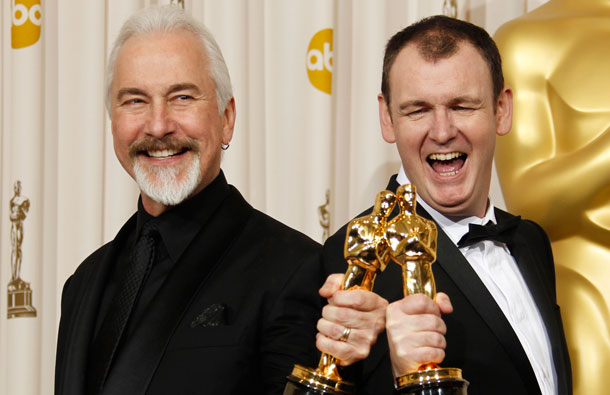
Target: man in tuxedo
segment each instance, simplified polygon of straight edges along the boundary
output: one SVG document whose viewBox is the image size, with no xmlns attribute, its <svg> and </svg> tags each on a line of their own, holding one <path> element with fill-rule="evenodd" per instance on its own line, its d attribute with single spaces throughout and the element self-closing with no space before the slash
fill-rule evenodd
<svg viewBox="0 0 610 395">
<path fill-rule="evenodd" d="M 315 324 L 322 309 L 317 289 L 321 282 L 320 245 L 251 207 L 234 187 L 228 184 L 220 168 L 222 146 L 226 150 L 232 137 L 236 110 L 228 72 L 218 45 L 207 30 L 177 7 L 142 9 L 124 24 L 109 58 L 107 73 L 107 107 L 110 115 L 116 155 L 127 172 L 136 180 L 141 192 L 137 211 L 112 241 L 95 252 L 82 263 L 64 286 L 57 352 L 55 394 L 281 394 L 286 378 L 295 363 L 316 363 Z"/>
<path fill-rule="evenodd" d="M 512 90 L 504 85 L 500 56 L 494 42 L 484 30 L 467 22 L 436 15 L 420 21 L 395 34 L 387 44 L 383 65 L 382 92 L 378 98 L 381 129 L 384 141 L 396 144 L 402 163 L 400 172 L 391 178 L 387 188 L 393 192 L 402 184 L 413 183 L 417 191 L 417 214 L 435 222 L 438 230 L 437 260 L 431 265 L 439 293 L 434 301 L 420 293 L 403 297 L 401 270 L 393 263 L 376 279 L 375 294 L 367 291 L 338 291 L 339 275 L 331 275 L 320 292 L 330 300 L 318 325 L 317 347 L 351 364 L 369 355 L 364 361 L 357 363 L 347 372 L 359 387 L 360 394 L 393 394 L 395 380 L 429 362 L 462 369 L 464 378 L 469 381 L 468 394 L 568 394 L 572 393 L 570 365 L 559 309 L 556 303 L 554 264 L 548 238 L 540 226 L 494 207 L 488 196 L 489 192 L 496 135 L 501 136 L 510 132 L 512 117 Z M 346 270 L 341 250 L 346 233 L 343 227 L 324 245 L 324 260 L 327 272 L 336 273 Z M 475 225 L 496 224 L 489 235 L 476 236 Z M 385 328 L 378 322 L 384 312 L 386 336 L 379 333 Z M 350 328 L 348 339 L 339 336 Z"/>
</svg>

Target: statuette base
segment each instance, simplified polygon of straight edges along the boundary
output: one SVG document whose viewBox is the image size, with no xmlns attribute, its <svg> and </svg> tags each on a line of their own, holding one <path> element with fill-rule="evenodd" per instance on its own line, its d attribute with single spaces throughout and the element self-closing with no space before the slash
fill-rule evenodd
<svg viewBox="0 0 610 395">
<path fill-rule="evenodd" d="M 352 394 L 355 388 L 353 384 L 339 379 L 330 378 L 323 375 L 318 371 L 298 365 L 295 365 L 290 376 L 287 377 L 288 381 L 284 391 L 283 395 L 313 395 L 330 394 L 328 395 Z"/>
</svg>

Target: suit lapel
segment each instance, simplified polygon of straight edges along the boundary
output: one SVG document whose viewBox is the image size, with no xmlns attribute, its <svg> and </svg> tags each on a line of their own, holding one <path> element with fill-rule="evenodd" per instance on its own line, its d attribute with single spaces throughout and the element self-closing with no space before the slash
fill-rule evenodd
<svg viewBox="0 0 610 395">
<path fill-rule="evenodd" d="M 528 388 L 538 388 L 537 381 L 528 358 L 518 338 L 504 314 L 472 267 L 452 241 L 440 228 L 438 234 L 437 261 L 433 265 L 433 269 L 444 271 L 451 280 L 473 307 L 490 329 L 511 359 Z M 421 215 L 431 219 L 429 215 L 422 208 Z"/>
<path fill-rule="evenodd" d="M 119 232 L 116 237 L 101 254 L 104 254 L 99 258 L 95 258 L 91 265 L 87 265 L 88 269 L 82 273 L 83 278 L 75 282 L 80 288 L 70 298 L 70 302 L 78 303 L 69 317 L 69 322 L 62 323 L 62 327 L 67 329 L 67 333 L 61 335 L 61 340 L 66 342 L 62 350 L 58 350 L 58 355 L 62 354 L 64 363 L 56 369 L 61 373 L 60 389 L 56 384 L 57 393 L 69 395 L 80 395 L 84 392 L 90 342 L 93 337 L 97 318 L 99 305 L 109 274 L 115 263 L 117 254 L 117 246 L 122 245 L 123 241 L 135 226 L 136 217 L 134 214 Z"/>
<path fill-rule="evenodd" d="M 127 343 L 115 362 L 104 387 L 103 394 L 144 394 L 174 331 L 198 290 L 202 288 L 206 280 L 237 238 L 236 230 L 240 231 L 253 211 L 234 188 L 208 223 L 187 249 L 151 304 L 155 308 L 145 315 L 134 331 L 131 341 Z"/>
<path fill-rule="evenodd" d="M 521 226 L 515 234 L 513 242 L 508 246 L 528 287 L 541 316 L 547 332 L 552 349 L 554 363 L 557 373 L 558 386 L 560 394 L 565 393 L 565 388 L 568 388 L 566 373 L 562 374 L 563 368 L 566 364 L 568 359 L 562 322 L 557 310 L 554 283 L 548 281 L 554 280 L 554 275 L 543 272 L 545 262 L 553 262 L 549 245 L 547 249 L 548 257 L 536 258 L 540 254 L 545 254 L 542 244 L 533 244 L 531 240 L 535 235 L 527 231 L 526 226 Z M 511 218 L 512 215 L 502 210 L 496 209 L 495 213 L 498 220 Z M 532 247 L 541 245 L 537 250 Z"/>
<path fill-rule="evenodd" d="M 528 241 L 529 235 L 524 233 L 522 228 L 515 233 L 514 240 L 508 247 L 511 253 L 515 259 L 519 269 L 531 293 L 535 303 L 539 310 L 545 325 L 549 328 L 554 320 L 554 316 L 555 302 L 548 297 L 553 294 L 553 290 L 549 288 L 548 279 L 539 271 L 542 269 L 540 264 L 532 254 L 531 244 Z M 508 218 L 513 215 L 500 210 L 496 210 L 496 216 L 499 221 L 503 218 Z"/>
</svg>

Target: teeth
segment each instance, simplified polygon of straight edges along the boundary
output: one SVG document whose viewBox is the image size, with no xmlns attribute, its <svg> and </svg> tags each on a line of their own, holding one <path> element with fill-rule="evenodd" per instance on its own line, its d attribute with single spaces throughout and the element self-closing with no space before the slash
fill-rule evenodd
<svg viewBox="0 0 610 395">
<path fill-rule="evenodd" d="M 441 176 L 452 176 L 457 174 L 459 172 L 457 171 L 452 171 L 450 172 L 440 173 Z"/>
<path fill-rule="evenodd" d="M 458 152 L 451 152 L 453 153 L 449 153 L 443 154 L 445 153 L 439 153 L 431 154 L 429 157 L 430 160 L 434 160 L 445 161 L 454 159 L 460 157 L 462 154 Z"/>
<path fill-rule="evenodd" d="M 162 158 L 172 156 L 178 153 L 178 151 L 174 150 L 162 150 L 158 151 L 150 151 L 148 152 L 148 156 L 156 158 Z"/>
</svg>

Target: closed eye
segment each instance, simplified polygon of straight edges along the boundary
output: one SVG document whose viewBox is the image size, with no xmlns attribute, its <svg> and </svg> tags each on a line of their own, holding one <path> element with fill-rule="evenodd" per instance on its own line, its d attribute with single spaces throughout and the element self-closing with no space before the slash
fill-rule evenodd
<svg viewBox="0 0 610 395">
<path fill-rule="evenodd" d="M 460 112 L 467 111 L 472 111 L 475 109 L 471 107 L 461 106 L 455 106 L 451 108 L 455 111 L 462 111 Z"/>
<path fill-rule="evenodd" d="M 409 117 L 416 117 L 420 116 L 424 114 L 428 111 L 428 108 L 420 108 L 406 112 L 406 115 Z"/>
<path fill-rule="evenodd" d="M 145 101 L 143 99 L 139 98 L 131 98 L 127 100 L 126 100 L 121 103 L 121 105 L 132 105 L 145 103 Z"/>
<path fill-rule="evenodd" d="M 189 95 L 179 95 L 174 97 L 175 100 L 185 101 L 186 100 L 190 100 L 195 99 L 191 96 Z"/>
<path fill-rule="evenodd" d="M 169 100 L 169 104 L 174 107 L 177 108 L 187 108 L 191 106 L 195 101 L 196 100 L 194 96 L 187 94 L 176 94 L 178 95 L 171 96 Z"/>
</svg>

